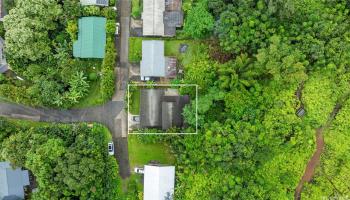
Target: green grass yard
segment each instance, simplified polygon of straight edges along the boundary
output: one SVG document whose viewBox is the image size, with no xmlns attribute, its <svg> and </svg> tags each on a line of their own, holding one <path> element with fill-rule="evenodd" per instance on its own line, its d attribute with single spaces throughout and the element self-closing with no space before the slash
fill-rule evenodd
<svg viewBox="0 0 350 200">
<path fill-rule="evenodd" d="M 78 60 L 74 62 L 74 67 L 83 69 L 86 68 L 86 75 L 89 76 L 89 74 L 94 73 L 97 75 L 97 80 L 88 80 L 90 85 L 89 89 L 88 94 L 81 99 L 79 101 L 77 104 L 73 105 L 73 108 L 83 108 L 100 105 L 103 103 L 102 100 L 100 86 L 101 80 L 98 76 L 101 70 L 102 61 L 99 59 L 90 59 L 88 60 Z"/>
<path fill-rule="evenodd" d="M 132 5 L 131 16 L 136 19 L 140 18 L 141 17 L 142 7 L 140 4 L 140 0 L 132 0 L 132 4 L 131 2 Z"/>
<path fill-rule="evenodd" d="M 74 108 L 84 108 L 101 104 L 101 100 L 100 85 L 100 81 L 95 81 L 91 83 L 90 84 L 89 93 L 79 101 L 80 102 L 72 107 Z"/>
<path fill-rule="evenodd" d="M 134 37 L 130 37 L 129 40 L 129 61 L 132 62 L 140 62 L 142 57 L 142 38 Z"/>
<path fill-rule="evenodd" d="M 136 90 L 132 92 L 130 99 L 129 110 L 131 114 L 135 115 L 139 115 L 140 111 L 140 94 L 141 92 L 139 87 L 138 86 Z"/>
<path fill-rule="evenodd" d="M 181 60 L 185 57 L 189 56 L 185 54 L 190 54 L 192 48 L 193 48 L 201 43 L 201 41 L 187 40 L 166 39 L 168 40 L 165 40 L 165 56 L 172 56 L 176 57 Z M 129 61 L 132 62 L 140 62 L 142 58 L 142 40 L 162 40 L 162 38 L 150 38 L 134 37 L 130 37 L 129 40 Z M 179 51 L 180 46 L 181 44 L 185 44 L 189 45 L 189 47 L 186 53 L 182 54 Z"/>
<path fill-rule="evenodd" d="M 162 164 L 173 164 L 175 163 L 175 159 L 173 155 L 172 155 L 169 147 L 165 145 L 160 143 L 154 144 L 145 144 L 140 141 L 139 140 L 135 134 L 134 136 L 129 136 L 128 139 L 129 158 L 130 162 L 130 166 L 132 170 L 136 166 L 142 166 L 149 163 L 149 161 L 155 160 L 160 162 Z"/>
</svg>

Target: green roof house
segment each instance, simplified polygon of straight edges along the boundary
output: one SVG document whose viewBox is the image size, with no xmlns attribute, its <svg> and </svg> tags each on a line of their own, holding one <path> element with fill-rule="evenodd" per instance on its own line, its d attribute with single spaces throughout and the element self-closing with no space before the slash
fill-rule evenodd
<svg viewBox="0 0 350 200">
<path fill-rule="evenodd" d="M 78 40 L 74 42 L 73 47 L 73 56 L 81 58 L 104 58 L 105 53 L 106 39 L 106 18 L 102 17 L 83 17 L 79 19 L 79 29 Z"/>
</svg>

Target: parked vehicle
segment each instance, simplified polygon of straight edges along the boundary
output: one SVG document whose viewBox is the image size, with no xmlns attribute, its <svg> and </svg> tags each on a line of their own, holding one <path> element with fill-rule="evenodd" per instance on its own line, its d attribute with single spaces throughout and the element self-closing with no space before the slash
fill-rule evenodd
<svg viewBox="0 0 350 200">
<path fill-rule="evenodd" d="M 132 121 L 135 122 L 140 122 L 140 116 L 132 116 Z"/>
<path fill-rule="evenodd" d="M 116 23 L 116 30 L 115 35 L 119 35 L 119 33 L 120 23 Z"/>
<path fill-rule="evenodd" d="M 108 143 L 108 151 L 109 155 L 114 155 L 114 144 L 112 141 Z"/>
<path fill-rule="evenodd" d="M 144 174 L 144 169 L 139 167 L 135 167 L 134 170 L 135 173 L 140 174 Z"/>
</svg>

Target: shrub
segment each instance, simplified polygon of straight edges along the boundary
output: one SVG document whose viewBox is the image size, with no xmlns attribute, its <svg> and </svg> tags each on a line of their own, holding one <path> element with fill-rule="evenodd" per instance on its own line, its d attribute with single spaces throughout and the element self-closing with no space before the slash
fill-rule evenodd
<svg viewBox="0 0 350 200">
<path fill-rule="evenodd" d="M 97 79 L 97 74 L 94 72 L 93 72 L 89 74 L 88 79 L 90 81 L 96 81 Z"/>
<path fill-rule="evenodd" d="M 104 9 L 103 7 L 102 14 L 102 15 L 108 19 L 112 19 L 115 20 L 116 16 L 116 11 L 111 7 L 105 7 Z"/>
<path fill-rule="evenodd" d="M 72 41 L 78 40 L 77 39 L 78 28 L 78 24 L 77 20 L 69 20 L 67 23 L 66 32 L 67 30 L 67 32 L 70 36 Z"/>
<path fill-rule="evenodd" d="M 114 35 L 116 30 L 116 25 L 114 20 L 107 20 L 106 27 L 106 33 L 110 35 Z"/>
<path fill-rule="evenodd" d="M 107 40 L 105 57 L 103 61 L 102 68 L 102 74 L 100 86 L 101 90 L 101 102 L 105 102 L 113 96 L 115 88 L 115 80 L 114 69 L 116 62 L 116 50 L 114 44 L 114 39 L 108 36 Z"/>
<path fill-rule="evenodd" d="M 116 0 L 109 0 L 109 6 L 115 6 L 116 4 Z"/>
<path fill-rule="evenodd" d="M 187 35 L 192 37 L 198 39 L 208 36 L 212 31 L 213 30 L 215 21 L 212 15 L 208 12 L 207 7 L 207 5 L 203 3 L 199 3 L 193 8 L 189 11 L 186 19 L 184 25 L 184 31 Z"/>
<path fill-rule="evenodd" d="M 3 39 L 5 35 L 5 31 L 4 27 L 3 22 L 0 22 L 0 35 Z"/>
<path fill-rule="evenodd" d="M 83 8 L 83 15 L 86 16 L 100 16 L 101 14 L 100 8 L 97 6 L 87 6 Z"/>
<path fill-rule="evenodd" d="M 15 7 L 15 2 L 16 4 L 15 0 L 5 0 L 4 3 L 5 10 L 8 11 Z"/>
</svg>

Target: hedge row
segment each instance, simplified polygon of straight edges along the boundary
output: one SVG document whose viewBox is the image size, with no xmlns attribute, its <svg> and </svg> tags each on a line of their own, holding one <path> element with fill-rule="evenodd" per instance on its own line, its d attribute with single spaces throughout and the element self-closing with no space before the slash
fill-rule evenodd
<svg viewBox="0 0 350 200">
<path fill-rule="evenodd" d="M 116 63 L 116 50 L 114 41 L 113 37 L 108 37 L 107 40 L 105 57 L 102 64 L 102 74 L 100 86 L 101 92 L 101 102 L 105 102 L 112 98 L 113 95 L 115 90 L 115 79 L 114 70 Z"/>
</svg>

